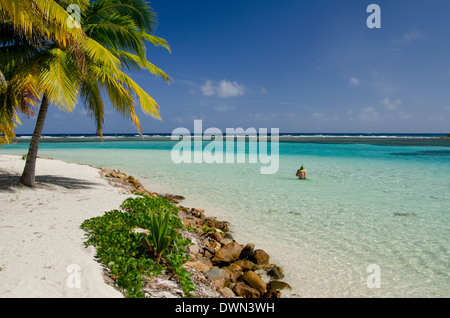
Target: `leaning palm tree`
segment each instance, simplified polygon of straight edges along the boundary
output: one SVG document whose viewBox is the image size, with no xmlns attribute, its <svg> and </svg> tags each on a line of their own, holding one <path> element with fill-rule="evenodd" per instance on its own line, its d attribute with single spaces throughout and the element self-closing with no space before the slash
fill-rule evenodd
<svg viewBox="0 0 450 318">
<path fill-rule="evenodd" d="M 39 143 L 49 105 L 54 104 L 71 112 L 76 105 L 80 96 L 97 123 L 97 131 L 101 132 L 103 121 L 104 104 L 102 93 L 106 93 L 112 104 L 121 114 L 131 119 L 142 134 L 135 108 L 135 97 L 137 97 L 143 111 L 159 119 L 158 104 L 122 70 L 127 69 L 145 69 L 169 82 L 170 78 L 164 72 L 147 61 L 145 53 L 145 41 L 169 48 L 165 40 L 151 35 L 155 24 L 155 16 L 150 6 L 143 0 L 104 0 L 92 2 L 83 15 L 82 24 L 83 36 L 74 39 L 73 45 L 61 45 L 52 39 L 43 37 L 38 47 L 32 56 L 24 59 L 15 67 L 10 83 L 20 83 L 28 79 L 43 96 L 41 101 L 35 129 L 31 140 L 26 163 L 20 182 L 27 186 L 34 186 L 36 160 Z M 65 4 L 64 0 L 55 2 Z"/>
<path fill-rule="evenodd" d="M 20 121 L 18 115 L 20 113 L 31 116 L 37 108 L 39 96 L 33 84 L 32 76 L 27 76 L 20 82 L 10 82 L 11 75 L 20 63 L 26 58 L 35 53 L 43 38 L 50 39 L 62 47 L 69 45 L 74 42 L 74 38 L 82 38 L 85 34 L 78 28 L 70 28 L 66 22 L 70 16 L 55 0 L 0 0 L 0 123 L 0 142 L 9 142 L 15 138 L 14 129 Z M 88 6 L 89 0 L 72 0 L 73 3 L 84 9 Z"/>
</svg>

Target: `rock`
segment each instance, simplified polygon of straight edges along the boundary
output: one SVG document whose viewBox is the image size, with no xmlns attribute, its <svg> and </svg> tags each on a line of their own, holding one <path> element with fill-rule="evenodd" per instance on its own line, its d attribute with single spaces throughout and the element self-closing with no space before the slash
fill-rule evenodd
<svg viewBox="0 0 450 318">
<path fill-rule="evenodd" d="M 210 250 L 214 251 L 214 253 L 218 252 L 222 247 L 222 245 L 217 241 L 213 239 L 210 239 L 207 244 L 209 245 L 207 246 Z"/>
<path fill-rule="evenodd" d="M 213 266 L 212 262 L 209 259 L 205 257 L 199 257 L 197 261 L 202 263 L 209 267 L 210 268 L 214 267 Z"/>
<path fill-rule="evenodd" d="M 209 271 L 210 269 L 210 267 L 203 263 L 199 261 L 193 261 L 195 262 L 190 261 L 183 264 L 184 269 L 185 268 L 187 268 L 187 267 L 196 269 L 199 272 L 205 273 Z"/>
<path fill-rule="evenodd" d="M 189 210 L 189 212 L 191 215 L 196 217 L 202 219 L 203 222 L 205 218 L 204 214 L 204 210 L 200 209 L 193 208 Z"/>
<path fill-rule="evenodd" d="M 200 249 L 198 245 L 191 245 L 190 247 L 189 245 L 189 250 L 190 254 L 197 255 L 200 253 Z"/>
<path fill-rule="evenodd" d="M 233 242 L 235 240 L 228 238 L 221 238 L 219 241 L 221 244 L 223 246 Z"/>
<path fill-rule="evenodd" d="M 292 287 L 288 284 L 284 282 L 277 280 L 271 280 L 267 285 L 267 290 L 282 290 L 287 289 L 292 290 Z"/>
<path fill-rule="evenodd" d="M 248 260 L 238 260 L 233 263 L 233 264 L 241 267 L 243 271 L 253 270 L 254 269 L 256 265 L 252 262 Z"/>
<path fill-rule="evenodd" d="M 254 259 L 256 264 L 266 264 L 269 262 L 270 256 L 264 251 L 260 249 L 254 251 L 253 256 Z"/>
<path fill-rule="evenodd" d="M 227 281 L 225 279 L 221 278 L 222 279 L 212 279 L 212 281 L 216 289 L 216 290 L 220 290 L 228 286 L 229 282 L 228 284 Z"/>
<path fill-rule="evenodd" d="M 224 246 L 219 250 L 217 251 L 215 255 L 212 259 L 211 261 L 215 264 L 224 263 L 231 263 L 237 260 L 240 254 L 242 249 L 241 245 L 236 242 L 232 242 Z"/>
<path fill-rule="evenodd" d="M 239 282 L 234 286 L 233 291 L 236 295 L 237 296 L 245 298 L 260 298 L 261 294 L 259 291 L 241 282 Z"/>
<path fill-rule="evenodd" d="M 113 170 L 108 168 L 103 169 L 101 170 L 105 177 L 111 177 L 111 175 L 113 172 Z"/>
<path fill-rule="evenodd" d="M 239 270 L 241 272 L 243 272 L 244 271 L 242 267 L 237 264 L 236 263 L 236 262 L 231 264 L 227 267 Z"/>
<path fill-rule="evenodd" d="M 189 209 L 186 207 L 180 205 L 179 208 L 178 206 L 179 211 L 185 212 L 185 213 L 189 212 Z"/>
<path fill-rule="evenodd" d="M 216 232 L 210 232 L 208 233 L 208 237 L 209 237 L 213 239 L 218 242 L 221 242 L 222 238 L 223 239 L 222 235 Z"/>
<path fill-rule="evenodd" d="M 184 227 L 188 227 L 189 226 L 194 228 L 199 227 L 201 227 L 203 222 L 202 221 L 202 220 L 193 216 L 185 216 L 183 217 L 182 218 L 182 222 Z"/>
<path fill-rule="evenodd" d="M 229 275 L 229 273 L 223 269 L 216 267 L 214 267 L 205 273 L 208 277 L 208 278 L 212 280 L 216 288 L 219 290 L 224 287 L 227 287 L 230 282 Z"/>
<path fill-rule="evenodd" d="M 278 280 L 284 278 L 284 276 L 282 268 L 275 266 L 266 273 L 273 278 Z"/>
<path fill-rule="evenodd" d="M 206 227 L 219 229 L 225 232 L 229 232 L 228 223 L 229 222 L 223 222 L 215 220 L 215 218 L 207 217 L 209 218 L 205 218 L 204 223 L 204 224 Z"/>
<path fill-rule="evenodd" d="M 228 275 L 225 270 L 218 267 L 214 267 L 205 273 L 210 279 L 215 279 L 226 278 Z"/>
<path fill-rule="evenodd" d="M 160 198 L 164 198 L 170 202 L 170 203 L 177 204 L 181 201 L 185 199 L 183 196 L 178 195 L 164 194 L 160 194 L 159 196 Z"/>
<path fill-rule="evenodd" d="M 235 298 L 236 296 L 233 291 L 229 288 L 227 287 L 225 287 L 218 291 L 220 292 L 227 298 Z"/>
<path fill-rule="evenodd" d="M 239 278 L 243 275 L 242 271 L 241 271 L 235 267 L 229 266 L 227 267 L 223 267 L 224 270 L 228 272 L 229 276 L 230 282 L 236 283 Z"/>
<path fill-rule="evenodd" d="M 250 270 L 243 274 L 243 278 L 246 283 L 253 288 L 257 290 L 262 294 L 265 292 L 266 288 L 266 284 L 263 279 L 254 272 Z"/>
<path fill-rule="evenodd" d="M 211 259 L 213 257 L 214 253 L 215 252 L 208 250 L 210 249 L 205 248 L 204 251 L 203 256 L 206 258 Z"/>
<path fill-rule="evenodd" d="M 146 194 L 145 193 L 147 192 L 144 188 L 140 186 L 141 187 L 135 187 L 135 191 L 138 192 Z"/>
<path fill-rule="evenodd" d="M 266 292 L 262 297 L 263 298 L 281 298 L 281 291 L 279 290 L 270 290 Z"/>
<path fill-rule="evenodd" d="M 248 243 L 243 249 L 239 257 L 241 259 L 245 259 L 251 255 L 253 254 L 255 245 L 252 243 Z"/>
</svg>

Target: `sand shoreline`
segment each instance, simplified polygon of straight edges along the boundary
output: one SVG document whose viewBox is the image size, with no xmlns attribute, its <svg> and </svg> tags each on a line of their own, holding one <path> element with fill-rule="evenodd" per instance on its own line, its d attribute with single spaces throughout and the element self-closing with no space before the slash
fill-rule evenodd
<svg viewBox="0 0 450 318">
<path fill-rule="evenodd" d="M 171 201 L 179 195 L 150 193 L 144 188 L 136 188 L 140 183 L 132 177 L 132 190 L 129 186 L 129 179 L 123 184 L 120 179 L 107 178 L 104 172 L 111 169 L 94 167 L 89 165 L 70 163 L 58 160 L 38 158 L 36 180 L 37 188 L 27 188 L 18 183 L 25 162 L 20 156 L 8 155 L 0 155 L 0 189 L 1 197 L 0 220 L 0 239 L 2 243 L 0 250 L 0 298 L 124 298 L 123 293 L 116 288 L 100 263 L 95 260 L 95 247 L 85 247 L 85 231 L 79 227 L 84 220 L 103 215 L 107 211 L 118 209 L 123 200 L 134 195 L 129 192 L 134 189 L 152 196 L 166 197 Z M 214 286 L 215 282 L 204 278 L 203 274 L 194 270 L 194 277 L 197 281 L 197 297 L 219 298 L 235 296 L 222 294 Z M 149 294 L 153 297 L 172 297 L 176 293 L 163 293 L 158 286 Z M 180 207 L 185 213 L 190 209 Z M 192 220 L 192 215 L 186 215 L 188 219 Z M 200 254 L 190 256 L 196 259 Z M 166 280 L 163 284 L 170 282 Z"/>
<path fill-rule="evenodd" d="M 57 160 L 37 159 L 37 188 L 27 188 L 19 185 L 18 180 L 25 163 L 20 156 L 0 155 L 0 189 L 1 197 L 0 220 L 0 239 L 2 243 L 0 249 L 0 297 L 29 298 L 122 298 L 123 294 L 105 282 L 103 267 L 95 260 L 95 249 L 84 247 L 85 233 L 79 226 L 86 219 L 104 214 L 104 212 L 118 207 L 125 197 L 112 187 L 101 177 L 96 169 L 88 166 L 69 163 Z"/>
</svg>

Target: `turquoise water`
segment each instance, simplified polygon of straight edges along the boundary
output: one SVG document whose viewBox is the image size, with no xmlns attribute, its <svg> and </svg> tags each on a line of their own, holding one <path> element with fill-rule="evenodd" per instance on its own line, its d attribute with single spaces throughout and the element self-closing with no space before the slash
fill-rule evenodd
<svg viewBox="0 0 450 318">
<path fill-rule="evenodd" d="M 450 217 L 450 147 L 402 146 L 392 145 L 387 141 L 381 145 L 350 143 L 280 143 L 279 171 L 269 176 L 260 174 L 260 164 L 176 164 L 172 162 L 171 151 L 175 141 L 109 141 L 104 143 L 94 142 L 43 142 L 40 147 L 39 156 L 114 168 L 135 176 L 150 190 L 178 194 L 187 197 L 183 205 L 204 208 L 206 213 L 231 222 L 234 237 L 241 243 L 252 242 L 269 253 L 273 262 L 284 267 L 287 281 L 293 286 L 292 297 L 450 297 L 449 257 Z M 0 148 L 0 154 L 26 154 L 28 146 L 26 142 Z M 380 285 L 375 288 L 367 282 L 373 273 L 367 271 L 370 264 L 376 264 L 379 268 Z M 295 172 L 302 163 L 308 171 L 309 182 L 295 178 Z"/>
</svg>

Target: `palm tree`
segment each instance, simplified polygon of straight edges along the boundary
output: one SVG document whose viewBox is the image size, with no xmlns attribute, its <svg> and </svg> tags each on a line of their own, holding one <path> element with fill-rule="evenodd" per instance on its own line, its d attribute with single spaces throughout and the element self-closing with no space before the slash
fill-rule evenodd
<svg viewBox="0 0 450 318">
<path fill-rule="evenodd" d="M 86 59 L 87 74 L 83 79 L 81 87 L 81 95 L 90 114 L 94 117 L 97 124 L 97 132 L 101 135 L 104 118 L 103 113 L 104 106 L 100 94 L 103 87 L 105 89 L 114 107 L 124 116 L 131 119 L 140 133 L 142 133 L 140 125 L 134 109 L 133 95 L 123 93 L 123 88 L 127 88 L 129 92 L 134 93 L 139 98 L 142 111 L 160 119 L 157 103 L 124 73 L 116 71 L 116 64 L 126 69 L 137 70 L 145 69 L 154 75 L 162 77 L 167 83 L 172 80 L 160 69 L 149 62 L 146 58 L 146 42 L 162 46 L 171 51 L 166 41 L 153 35 L 156 22 L 155 15 L 146 1 L 140 0 L 106 0 L 93 3 L 84 13 L 82 26 L 87 36 L 86 43 L 90 50 L 91 54 L 109 56 L 109 66 L 104 64 L 100 66 L 91 58 Z"/>
<path fill-rule="evenodd" d="M 0 142 L 8 142 L 15 138 L 14 129 L 19 121 L 18 112 L 29 116 L 33 115 L 40 98 L 33 83 L 34 79 L 30 76 L 23 77 L 21 82 L 10 82 L 11 76 L 21 61 L 35 53 L 43 37 L 50 39 L 62 47 L 66 46 L 76 38 L 81 38 L 85 35 L 80 29 L 68 27 L 66 21 L 69 17 L 66 11 L 53 0 L 0 0 L 0 90 L 0 132 Z M 90 1 L 87 0 L 73 0 L 74 3 L 85 9 Z"/>
<path fill-rule="evenodd" d="M 125 69 L 146 69 L 156 76 L 160 76 L 168 83 L 171 79 L 164 72 L 147 61 L 145 42 L 163 46 L 169 49 L 166 41 L 150 34 L 154 30 L 155 14 L 145 0 L 104 0 L 91 3 L 83 13 L 82 26 L 83 34 L 79 37 L 73 37 L 70 45 L 62 41 L 56 41 L 45 36 L 39 38 L 39 45 L 33 42 L 34 51 L 32 55 L 23 59 L 13 67 L 14 71 L 10 83 L 27 83 L 43 94 L 35 129 L 31 141 L 26 163 L 20 182 L 27 186 L 34 186 L 36 158 L 41 134 L 49 105 L 54 104 L 71 112 L 76 105 L 80 96 L 97 123 L 97 130 L 100 134 L 104 119 L 104 103 L 101 96 L 102 92 L 107 93 L 112 105 L 123 115 L 131 119 L 141 134 L 142 132 L 134 107 L 135 103 L 134 95 L 138 97 L 142 111 L 160 119 L 158 104 L 122 70 Z M 54 1 L 56 5 L 66 3 L 63 1 Z M 17 45 L 20 41 L 15 41 L 11 46 Z M 54 19 L 52 23 L 62 20 Z M 25 31 L 21 36 L 27 36 Z"/>
</svg>

